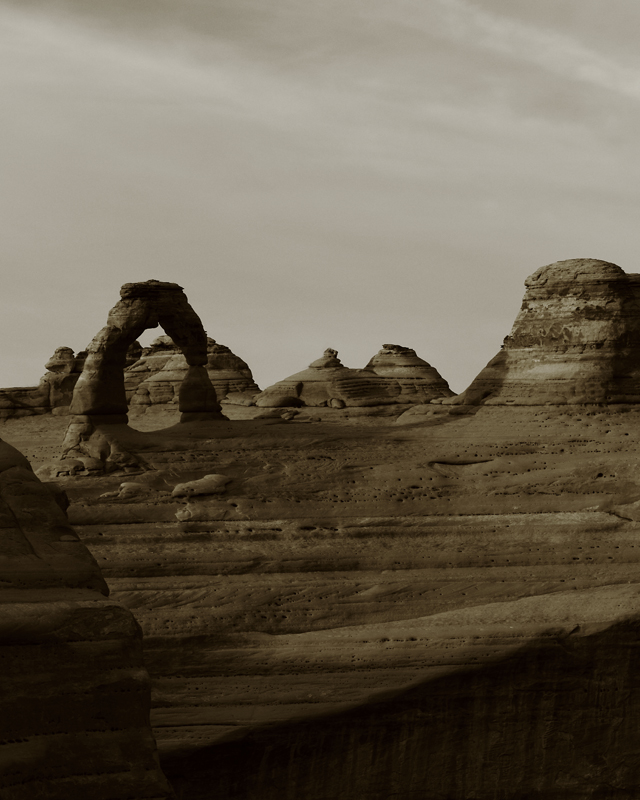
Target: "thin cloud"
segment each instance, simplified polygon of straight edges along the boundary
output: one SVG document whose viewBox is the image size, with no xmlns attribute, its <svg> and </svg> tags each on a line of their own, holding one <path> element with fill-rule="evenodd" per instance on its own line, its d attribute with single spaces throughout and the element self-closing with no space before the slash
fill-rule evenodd
<svg viewBox="0 0 640 800">
<path fill-rule="evenodd" d="M 465 0 L 437 0 L 443 11 L 443 23 L 453 38 L 482 47 L 515 59 L 535 64 L 550 72 L 566 78 L 586 83 L 640 101 L 640 69 L 630 68 L 585 46 L 575 38 L 533 25 L 527 25 L 502 15 L 497 15 L 483 10 Z"/>
</svg>

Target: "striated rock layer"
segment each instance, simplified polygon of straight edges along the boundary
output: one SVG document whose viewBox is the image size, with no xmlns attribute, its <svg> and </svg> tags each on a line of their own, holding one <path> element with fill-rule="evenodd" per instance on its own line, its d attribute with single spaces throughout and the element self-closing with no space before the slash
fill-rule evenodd
<svg viewBox="0 0 640 800">
<path fill-rule="evenodd" d="M 638 464 L 640 406 L 480 407 L 470 410 L 436 404 L 421 407 L 430 413 L 402 426 L 380 419 L 375 427 L 348 421 L 307 423 L 266 419 L 243 422 L 190 423 L 140 438 L 137 452 L 147 465 L 145 473 L 64 479 L 73 523 L 102 566 L 116 598 L 133 611 L 144 630 L 145 659 L 153 679 L 153 722 L 163 764 L 178 793 L 191 800 L 221 796 L 228 800 L 269 800 L 282 797 L 309 800 L 469 800 L 633 798 L 640 792 L 638 666 L 640 487 Z"/>
<path fill-rule="evenodd" d="M 527 288 L 522 306 L 510 334 L 505 338 L 502 350 L 479 374 L 464 393 L 450 402 L 465 404 L 519 404 L 524 405 L 633 403 L 640 402 L 640 276 L 626 273 L 615 264 L 593 259 L 575 259 L 559 262 L 540 268 L 524 282 Z"/>
<path fill-rule="evenodd" d="M 337 351 L 330 348 L 324 351 L 323 357 L 311 363 L 307 369 L 293 375 L 267 388 L 255 397 L 255 404 L 260 407 L 331 407 L 335 408 L 375 406 L 395 403 L 395 399 L 388 390 L 388 382 L 369 369 L 357 370 L 346 368 L 337 357 Z"/>
<path fill-rule="evenodd" d="M 18 451 L 0 440 L 0 796 L 5 800 L 121 800 L 126 797 L 138 800 L 167 800 L 174 795 L 160 770 L 155 745 L 149 725 L 149 679 L 142 662 L 141 631 L 131 614 L 120 603 L 107 599 L 108 590 L 95 561 L 66 520 L 64 494 L 39 482 L 27 461 Z"/>
<path fill-rule="evenodd" d="M 386 379 L 389 384 L 387 391 L 396 397 L 396 401 L 400 403 L 427 403 L 436 398 L 444 398 L 453 396 L 454 392 L 450 390 L 448 383 L 442 378 L 435 368 L 421 358 L 417 356 L 415 350 L 398 345 L 390 344 L 384 344 L 382 348 L 368 363 L 365 368 Z"/>
<path fill-rule="evenodd" d="M 125 388 L 132 413 L 144 412 L 150 406 L 177 404 L 179 396 L 179 389 L 189 368 L 185 357 L 168 336 L 162 336 L 155 340 L 150 347 L 144 349 L 139 360 L 125 370 Z M 251 397 L 261 391 L 254 381 L 248 365 L 227 347 L 207 337 L 207 372 L 219 400 L 224 400 L 228 395 L 237 393 Z"/>
</svg>

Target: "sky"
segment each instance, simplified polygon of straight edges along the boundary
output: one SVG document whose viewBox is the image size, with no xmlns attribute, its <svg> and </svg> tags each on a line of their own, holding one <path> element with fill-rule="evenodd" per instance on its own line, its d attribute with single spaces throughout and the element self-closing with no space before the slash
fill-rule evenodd
<svg viewBox="0 0 640 800">
<path fill-rule="evenodd" d="M 103 325 L 123 283 L 155 279 L 180 283 L 210 336 L 246 360 L 262 388 L 301 370 L 332 346 L 347 367 L 363 367 L 385 342 L 412 347 L 460 393 L 498 350 L 520 307 L 526 277 L 544 264 L 568 258 L 601 258 L 638 273 L 640 166 L 640 52 L 637 47 L 640 4 L 631 0 L 295 0 L 0 0 L 0 125 L 1 227 L 0 387 L 35 385 L 56 346 L 84 349 Z M 141 339 L 146 344 L 163 332 L 156 328 Z"/>
</svg>

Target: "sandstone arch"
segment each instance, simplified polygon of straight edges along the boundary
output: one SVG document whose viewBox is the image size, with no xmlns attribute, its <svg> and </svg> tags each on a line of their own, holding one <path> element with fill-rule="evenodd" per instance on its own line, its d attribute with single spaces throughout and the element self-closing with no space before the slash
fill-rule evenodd
<svg viewBox="0 0 640 800">
<path fill-rule="evenodd" d="M 95 336 L 87 350 L 87 356 L 82 373 L 76 384 L 70 410 L 73 415 L 99 416 L 103 421 L 126 422 L 127 406 L 123 372 L 126 362 L 127 350 L 145 330 L 160 325 L 183 353 L 189 367 L 181 386 L 179 396 L 179 409 L 184 414 L 205 414 L 222 417 L 214 388 L 207 373 L 207 337 L 200 319 L 189 303 L 181 287 L 174 283 L 150 280 L 145 282 L 124 284 L 120 291 L 121 298 L 109 313 L 106 326 Z"/>
</svg>

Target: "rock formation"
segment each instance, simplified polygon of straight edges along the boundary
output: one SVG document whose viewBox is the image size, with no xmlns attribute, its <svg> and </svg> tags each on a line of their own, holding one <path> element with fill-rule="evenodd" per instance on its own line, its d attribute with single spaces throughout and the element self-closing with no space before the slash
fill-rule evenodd
<svg viewBox="0 0 640 800">
<path fill-rule="evenodd" d="M 538 405 L 640 403 L 640 276 L 626 273 L 615 264 L 593 259 L 574 259 L 554 263 L 539 269 L 525 281 L 526 291 L 520 312 L 498 355 L 482 370 L 463 394 L 445 403 L 464 404 L 495 404 Z"/>
<path fill-rule="evenodd" d="M 0 672 L 0 796 L 5 800 L 84 800 L 88 797 L 112 800 L 128 797 L 169 800 L 174 795 L 160 770 L 155 745 L 149 725 L 149 680 L 142 661 L 140 628 L 125 607 L 107 599 L 108 590 L 96 562 L 69 524 L 64 509 L 66 496 L 36 479 L 27 460 L 9 444 L 0 441 Z"/>
<path fill-rule="evenodd" d="M 189 368 L 185 357 L 175 345 L 169 336 L 161 336 L 142 352 L 139 359 L 125 370 L 124 376 L 126 393 L 129 400 L 131 413 L 144 411 L 150 406 L 176 404 L 178 400 L 179 388 Z M 249 398 L 258 393 L 260 389 L 255 383 L 248 365 L 227 347 L 207 337 L 207 372 L 220 402 L 232 393 Z"/>
<path fill-rule="evenodd" d="M 71 417 L 63 445 L 63 460 L 82 462 L 88 470 L 102 463 L 105 469 L 135 469 L 141 466 L 140 460 L 130 455 L 119 443 L 118 437 L 108 430 L 110 426 L 126 426 L 128 406 L 123 370 L 136 354 L 129 351 L 144 330 L 161 325 L 181 350 L 187 363 L 179 389 L 179 409 L 182 413 L 181 420 L 224 419 L 206 368 L 208 359 L 206 334 L 199 318 L 188 302 L 182 288 L 176 284 L 151 280 L 146 282 L 126 284 L 121 288 L 121 299 L 109 313 L 106 326 L 95 336 L 88 348 L 83 370 L 76 384 L 70 409 Z"/>
<path fill-rule="evenodd" d="M 205 367 L 207 363 L 207 338 L 200 320 L 187 301 L 182 288 L 176 284 L 152 280 L 142 283 L 125 284 L 120 291 L 121 299 L 109 313 L 106 327 L 99 332 L 88 347 L 84 368 L 75 388 L 71 408 L 72 414 L 101 416 L 126 415 L 128 409 L 123 372 L 126 365 L 127 351 L 144 330 L 161 325 L 182 351 L 188 367 L 180 388 L 180 411 L 187 413 L 215 413 L 221 410 Z"/>
<path fill-rule="evenodd" d="M 427 403 L 436 398 L 454 396 L 447 383 L 440 375 L 435 368 L 421 358 L 417 356 L 415 350 L 398 345 L 390 344 L 384 344 L 381 349 L 368 363 L 364 369 L 373 371 L 377 375 L 389 381 L 389 393 L 394 395 L 398 403 Z"/>
<path fill-rule="evenodd" d="M 307 369 L 293 375 L 269 387 L 255 397 L 255 404 L 260 407 L 272 408 L 285 407 L 329 407 L 336 408 L 376 406 L 396 403 L 395 397 L 389 391 L 389 382 L 369 369 L 361 370 L 346 368 L 337 357 L 337 351 L 329 348 L 324 353 L 322 357 L 311 363 Z"/>
<path fill-rule="evenodd" d="M 47 371 L 40 381 L 38 386 L 0 389 L 0 419 L 50 413 L 64 415 L 68 413 L 75 385 L 83 368 L 86 352 L 82 351 L 75 355 L 70 347 L 59 347 L 45 365 Z"/>
</svg>

